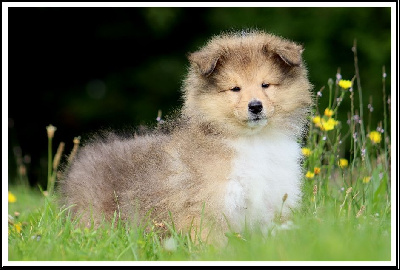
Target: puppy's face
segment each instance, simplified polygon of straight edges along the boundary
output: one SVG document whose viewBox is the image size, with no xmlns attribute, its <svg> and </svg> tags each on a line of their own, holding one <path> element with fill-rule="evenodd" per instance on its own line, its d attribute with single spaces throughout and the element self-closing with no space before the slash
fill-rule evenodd
<svg viewBox="0 0 400 270">
<path fill-rule="evenodd" d="M 311 104 L 310 85 L 307 79 L 306 70 L 302 65 L 301 54 L 302 48 L 295 44 L 275 38 L 269 39 L 264 35 L 259 34 L 254 36 L 226 38 L 210 44 L 198 52 L 189 56 L 192 63 L 192 72 L 186 82 L 186 107 L 193 107 L 208 120 L 227 129 L 233 134 L 254 133 L 261 132 L 271 126 L 289 128 L 300 123 L 304 117 L 304 113 Z"/>
<path fill-rule="evenodd" d="M 279 71 L 274 67 L 274 63 L 261 54 L 257 57 L 249 58 L 250 52 L 244 55 L 229 55 L 222 60 L 219 67 L 212 76 L 213 78 L 213 87 L 218 94 L 214 96 L 213 101 L 209 102 L 206 106 L 219 108 L 218 112 L 212 114 L 218 114 L 218 119 L 224 119 L 237 128 L 252 130 L 257 130 L 267 125 L 275 112 L 275 107 L 277 96 L 277 89 L 282 82 L 282 77 Z M 207 111 L 211 110 L 210 107 Z"/>
</svg>

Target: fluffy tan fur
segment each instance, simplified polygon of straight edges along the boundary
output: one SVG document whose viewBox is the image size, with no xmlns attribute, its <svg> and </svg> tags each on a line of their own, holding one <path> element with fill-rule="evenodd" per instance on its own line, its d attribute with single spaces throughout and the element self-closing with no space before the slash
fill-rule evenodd
<svg viewBox="0 0 400 270">
<path fill-rule="evenodd" d="M 200 50 L 189 55 L 190 66 L 183 87 L 184 105 L 177 118 L 168 121 L 159 128 L 149 133 L 131 138 L 123 138 L 113 135 L 86 144 L 79 152 L 58 184 L 63 206 L 75 205 L 70 209 L 74 215 L 80 217 L 83 224 L 89 225 L 93 222 L 98 225 L 103 217 L 108 221 L 117 213 L 123 220 L 140 221 L 151 211 L 151 220 L 170 222 L 169 210 L 178 229 L 187 230 L 193 220 L 195 225 L 199 225 L 201 212 L 204 204 L 204 224 L 214 223 L 215 233 L 222 234 L 227 228 L 224 216 L 228 203 L 236 199 L 227 199 L 227 186 L 233 171 L 240 152 L 238 147 L 233 147 L 240 139 L 249 137 L 262 139 L 272 131 L 295 142 L 302 135 L 307 114 L 312 103 L 311 86 L 307 78 L 307 72 L 302 59 L 302 46 L 288 40 L 259 31 L 249 31 L 222 34 L 214 37 Z M 249 103 L 254 100 L 262 102 L 263 110 L 256 119 L 249 111 Z M 299 188 L 297 183 L 294 187 L 297 193 Z M 293 199 L 293 208 L 298 203 Z M 258 172 L 251 172 L 256 178 Z M 261 196 L 268 197 L 268 191 Z"/>
</svg>

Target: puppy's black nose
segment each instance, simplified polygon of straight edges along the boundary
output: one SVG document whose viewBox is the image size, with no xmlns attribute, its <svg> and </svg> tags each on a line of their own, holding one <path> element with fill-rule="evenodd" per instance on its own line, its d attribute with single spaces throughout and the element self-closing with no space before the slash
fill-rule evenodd
<svg viewBox="0 0 400 270">
<path fill-rule="evenodd" d="M 263 107 L 262 102 L 257 100 L 252 100 L 254 101 L 249 102 L 248 107 L 248 109 L 251 113 L 256 114 L 260 113 L 262 111 Z"/>
</svg>

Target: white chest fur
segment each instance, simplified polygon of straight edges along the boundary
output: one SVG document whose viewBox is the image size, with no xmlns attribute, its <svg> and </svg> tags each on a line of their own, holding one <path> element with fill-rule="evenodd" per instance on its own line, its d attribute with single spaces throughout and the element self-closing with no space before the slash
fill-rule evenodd
<svg viewBox="0 0 400 270">
<path fill-rule="evenodd" d="M 282 210 L 282 214 L 287 214 L 291 208 L 296 207 L 300 199 L 301 187 L 300 146 L 293 140 L 281 134 L 271 134 L 238 139 L 232 142 L 232 146 L 236 152 L 228 182 L 225 197 L 225 214 L 230 224 L 239 230 L 243 229 L 244 223 L 251 227 L 257 224 L 267 224 L 271 222 L 275 214 L 279 214 L 281 210 L 283 197 L 285 193 L 289 194 Z"/>
</svg>

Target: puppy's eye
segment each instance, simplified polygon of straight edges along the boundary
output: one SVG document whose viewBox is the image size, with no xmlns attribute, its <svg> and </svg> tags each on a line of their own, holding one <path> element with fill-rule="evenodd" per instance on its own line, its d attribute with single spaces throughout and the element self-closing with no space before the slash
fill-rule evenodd
<svg viewBox="0 0 400 270">
<path fill-rule="evenodd" d="M 267 88 L 271 85 L 267 83 L 262 83 L 261 87 L 262 85 L 262 88 Z"/>
<path fill-rule="evenodd" d="M 242 89 L 240 87 L 236 86 L 230 89 L 230 90 L 234 92 L 238 92 Z"/>
</svg>

